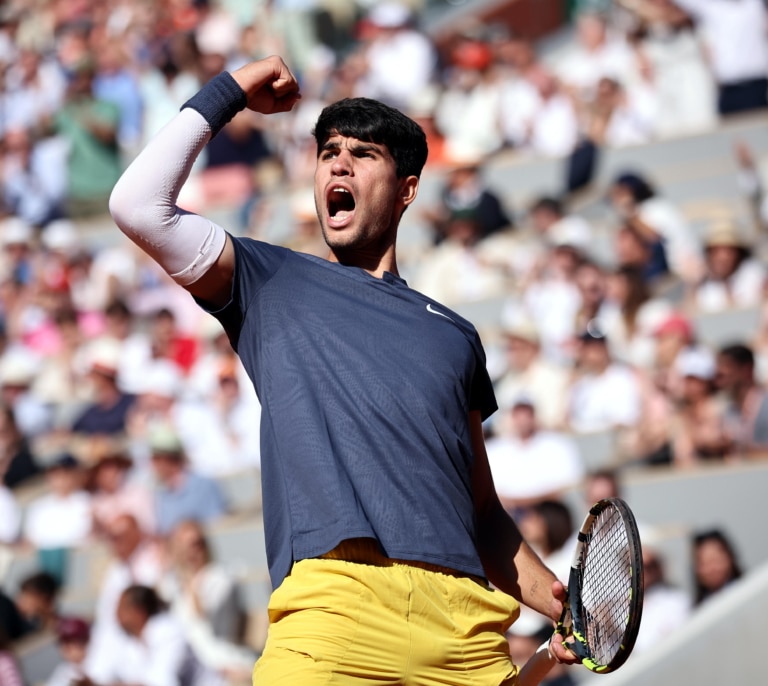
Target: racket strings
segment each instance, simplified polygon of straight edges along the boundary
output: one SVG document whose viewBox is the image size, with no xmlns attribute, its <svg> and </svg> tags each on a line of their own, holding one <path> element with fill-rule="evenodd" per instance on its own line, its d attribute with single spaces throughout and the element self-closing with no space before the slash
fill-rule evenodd
<svg viewBox="0 0 768 686">
<path fill-rule="evenodd" d="M 632 566 L 627 532 L 621 514 L 614 508 L 608 508 L 598 515 L 591 528 L 590 541 L 583 565 L 582 612 L 583 630 L 593 658 L 597 663 L 607 665 L 612 661 L 621 649 L 628 622 L 632 592 Z"/>
</svg>

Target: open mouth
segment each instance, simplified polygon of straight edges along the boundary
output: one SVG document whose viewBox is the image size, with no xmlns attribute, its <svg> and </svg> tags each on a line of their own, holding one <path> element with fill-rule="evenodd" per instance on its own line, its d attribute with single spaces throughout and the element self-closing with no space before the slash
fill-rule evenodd
<svg viewBox="0 0 768 686">
<path fill-rule="evenodd" d="M 334 221 L 342 221 L 350 217 L 353 213 L 356 205 L 354 196 L 347 188 L 339 186 L 335 186 L 330 189 L 327 197 L 328 207 L 328 215 Z"/>
</svg>

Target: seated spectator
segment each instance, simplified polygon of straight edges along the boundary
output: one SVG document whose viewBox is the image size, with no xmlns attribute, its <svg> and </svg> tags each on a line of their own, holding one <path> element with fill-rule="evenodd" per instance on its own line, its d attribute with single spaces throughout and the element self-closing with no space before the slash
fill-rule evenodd
<svg viewBox="0 0 768 686">
<path fill-rule="evenodd" d="M 57 604 L 60 587 L 59 581 L 53 576 L 46 572 L 38 572 L 24 578 L 21 583 L 15 599 L 15 603 L 26 624 L 31 631 L 45 631 L 54 629 L 58 621 L 58 613 Z"/>
<path fill-rule="evenodd" d="M 567 421 L 572 430 L 583 433 L 631 428 L 637 425 L 641 418 L 641 397 L 639 383 L 633 372 L 627 366 L 612 360 L 607 339 L 601 330 L 593 324 L 580 336 L 572 382 L 567 393 Z"/>
<path fill-rule="evenodd" d="M 11 641 L 0 626 L 0 683 L 4 686 L 24 686 L 24 679 L 16 658 L 11 648 Z"/>
<path fill-rule="evenodd" d="M 673 311 L 659 323 L 654 332 L 655 344 L 653 369 L 652 373 L 654 382 L 659 389 L 673 399 L 679 399 L 682 394 L 682 380 L 679 375 L 676 360 L 685 350 L 694 346 L 694 330 L 693 325 L 689 319 L 681 313 Z"/>
<path fill-rule="evenodd" d="M 135 397 L 122 391 L 118 384 L 117 376 L 119 368 L 120 344 L 116 341 L 109 341 L 104 339 L 90 349 L 90 363 L 88 376 L 92 389 L 93 400 L 73 422 L 72 431 L 76 434 L 90 436 L 104 436 L 119 437 L 125 434 L 127 417 L 133 404 Z"/>
<path fill-rule="evenodd" d="M 445 225 L 445 239 L 425 257 L 421 261 L 413 280 L 415 289 L 440 302 L 450 306 L 500 295 L 505 291 L 506 281 L 500 269 L 483 261 L 478 254 L 477 245 L 481 238 L 481 228 L 474 210 L 470 210 L 455 211 Z"/>
<path fill-rule="evenodd" d="M 22 435 L 28 440 L 44 435 L 52 429 L 52 411 L 37 396 L 34 391 L 34 385 L 39 369 L 39 360 L 30 350 L 20 347 L 15 347 L 5 351 L 0 360 L 0 399 L 2 403 L 12 408 L 15 423 Z"/>
<path fill-rule="evenodd" d="M 40 469 L 32 453 L 27 439 L 20 430 L 16 422 L 12 406 L 4 403 L 0 407 L 0 474 L 4 485 L 11 489 L 40 474 Z"/>
<path fill-rule="evenodd" d="M 641 271 L 635 267 L 623 266 L 617 268 L 608 275 L 606 297 L 596 315 L 610 342 L 611 352 L 615 359 L 643 369 L 651 368 L 654 360 L 655 345 L 654 332 L 660 323 L 666 319 L 672 308 L 668 301 L 653 297 Z"/>
<path fill-rule="evenodd" d="M 122 631 L 117 636 L 112 650 L 97 670 L 87 664 L 88 682 L 89 686 L 109 686 L 114 683 L 139 684 L 146 686 L 223 686 L 223 681 L 207 671 L 199 662 L 184 637 L 184 631 L 180 622 L 168 612 L 164 603 L 150 586 L 131 585 L 121 593 L 116 610 L 116 619 Z"/>
<path fill-rule="evenodd" d="M 422 214 L 432 227 L 435 244 L 441 242 L 446 236 L 446 226 L 456 212 L 471 212 L 478 224 L 480 238 L 484 238 L 507 227 L 512 223 L 504 204 L 498 195 L 491 189 L 483 178 L 480 159 L 455 164 L 446 174 L 440 193 L 439 202 L 435 207 L 425 209 Z"/>
<path fill-rule="evenodd" d="M 120 630 L 116 617 L 117 607 L 121 593 L 133 583 L 140 583 L 154 587 L 160 580 L 164 572 L 163 553 L 161 547 L 143 532 L 134 516 L 124 514 L 111 521 L 107 526 L 106 535 L 109 546 L 110 560 L 103 577 L 98 585 L 98 595 L 94 615 L 91 640 L 87 652 L 86 669 L 100 670 L 109 668 L 116 644 L 120 639 Z"/>
<path fill-rule="evenodd" d="M 754 307 L 762 303 L 766 290 L 768 272 L 762 262 L 752 256 L 752 251 L 747 241 L 733 222 L 712 224 L 707 234 L 705 242 L 705 266 L 702 278 L 690 284 L 691 291 L 690 298 L 692 307 L 698 312 L 721 311 L 732 308 L 741 308 Z"/>
<path fill-rule="evenodd" d="M 728 537 L 719 528 L 696 533 L 693 538 L 693 545 L 694 605 L 699 606 L 742 576 L 742 571 L 733 546 Z"/>
<path fill-rule="evenodd" d="M 170 603 L 170 611 L 184 628 L 184 635 L 203 664 L 219 674 L 242 678 L 250 675 L 256 657 L 241 645 L 244 615 L 235 579 L 219 564 L 214 561 L 203 529 L 199 523 L 187 520 L 175 528 L 170 539 L 170 568 L 159 586 L 160 594 Z"/>
<path fill-rule="evenodd" d="M 216 482 L 192 471 L 188 466 L 182 443 L 173 428 L 168 426 L 158 425 L 151 430 L 150 441 L 152 468 L 158 482 L 155 494 L 155 508 L 157 533 L 163 536 L 169 535 L 176 526 L 186 520 L 209 522 L 225 514 L 226 506 L 223 496 Z"/>
<path fill-rule="evenodd" d="M 16 542 L 19 538 L 21 529 L 22 513 L 21 509 L 12 491 L 0 481 L 0 545 L 10 545 Z M 2 470 L 2 465 L 0 462 L 0 470 Z"/>
<path fill-rule="evenodd" d="M 185 374 L 189 372 L 198 355 L 198 342 L 194 337 L 182 331 L 177 322 L 177 317 L 170 308 L 161 308 L 155 312 L 151 318 L 150 333 L 150 342 L 153 359 L 170 360 Z"/>
<path fill-rule="evenodd" d="M 537 552 L 545 563 L 563 583 L 567 583 L 575 545 L 573 520 L 569 509 L 564 503 L 557 499 L 544 499 L 534 504 L 523 513 L 519 523 L 521 531 L 525 539 Z"/>
<path fill-rule="evenodd" d="M 45 686 L 72 686 L 85 678 L 84 664 L 90 639 L 90 626 L 84 619 L 72 616 L 60 618 L 56 627 L 57 642 L 61 660 L 45 683 Z"/>
<path fill-rule="evenodd" d="M 132 474 L 133 461 L 123 453 L 109 453 L 100 457 L 91 470 L 92 506 L 95 533 L 100 535 L 109 530 L 109 526 L 116 518 L 126 514 L 134 516 L 143 531 L 150 533 L 154 531 L 154 510 L 151 489 Z"/>
<path fill-rule="evenodd" d="M 768 393 L 756 382 L 754 354 L 746 345 L 736 344 L 722 348 L 717 356 L 716 383 L 726 396 L 725 424 L 734 457 L 763 456 L 768 446 Z"/>
<path fill-rule="evenodd" d="M 661 554 L 650 544 L 643 542 L 642 553 L 644 572 L 643 580 L 644 594 L 642 621 L 633 652 L 639 654 L 658 647 L 670 634 L 684 625 L 690 616 L 692 604 L 688 593 L 669 584 L 666 579 Z"/>
<path fill-rule="evenodd" d="M 730 442 L 725 429 L 724 407 L 716 394 L 715 380 L 716 368 L 715 357 L 707 348 L 687 348 L 679 354 L 675 363 L 676 370 L 682 379 L 682 394 L 679 400 L 681 405 L 674 422 L 672 434 L 674 461 L 677 466 L 691 466 L 702 460 L 723 459 L 729 452 Z"/>
<path fill-rule="evenodd" d="M 567 387 L 568 375 L 565 369 L 551 362 L 544 357 L 537 328 L 531 319 L 526 316 L 508 312 L 503 321 L 502 332 L 506 358 L 506 369 L 496 383 L 497 402 L 502 410 L 510 409 L 517 398 L 524 395 L 528 396 L 536 408 L 536 413 L 540 426 L 545 429 L 554 429 L 562 426 L 565 418 L 565 391 Z M 512 429 L 508 425 L 508 415 L 493 418 L 493 431 L 502 434 L 507 433 Z"/>
<path fill-rule="evenodd" d="M 79 462 L 70 454 L 66 453 L 56 458 L 46 471 L 46 482 L 48 492 L 34 499 L 28 506 L 23 527 L 23 538 L 37 549 L 41 565 L 60 581 L 64 580 L 68 550 L 82 545 L 89 539 L 92 527 L 90 495 L 84 489 L 84 476 Z"/>
<path fill-rule="evenodd" d="M 668 271 L 684 280 L 699 271 L 701 263 L 700 247 L 697 237 L 677 207 L 661 195 L 644 176 L 636 172 L 628 171 L 617 175 L 613 180 L 609 189 L 609 196 L 613 207 L 624 224 L 623 231 L 625 238 L 632 236 L 646 245 L 650 253 L 646 267 L 646 274 L 649 279 L 664 275 Z"/>
<path fill-rule="evenodd" d="M 574 441 L 562 434 L 539 430 L 533 400 L 522 395 L 514 401 L 511 411 L 512 435 L 492 438 L 487 442 L 488 459 L 497 493 L 503 506 L 510 511 L 527 508 L 538 502 L 558 497 L 564 490 L 577 484 L 584 475 L 584 466 Z"/>
</svg>

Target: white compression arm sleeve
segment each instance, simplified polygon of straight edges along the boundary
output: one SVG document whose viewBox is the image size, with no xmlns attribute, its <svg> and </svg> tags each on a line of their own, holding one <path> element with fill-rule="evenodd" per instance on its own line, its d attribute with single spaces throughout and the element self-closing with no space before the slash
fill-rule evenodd
<svg viewBox="0 0 768 686">
<path fill-rule="evenodd" d="M 113 189 L 109 204 L 110 213 L 120 229 L 155 260 L 179 285 L 186 286 L 198 280 L 217 260 L 225 244 L 226 234 L 222 227 L 204 217 L 184 211 L 176 206 L 176 200 L 197 156 L 211 137 L 211 128 L 202 115 L 192 108 L 185 108 L 152 139 L 125 171 Z"/>
</svg>

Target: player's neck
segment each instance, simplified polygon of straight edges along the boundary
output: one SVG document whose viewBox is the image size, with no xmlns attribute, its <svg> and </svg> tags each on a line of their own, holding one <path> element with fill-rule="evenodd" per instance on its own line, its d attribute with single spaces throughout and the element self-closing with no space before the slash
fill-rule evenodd
<svg viewBox="0 0 768 686">
<path fill-rule="evenodd" d="M 327 259 L 332 262 L 336 262 L 345 266 L 351 266 L 360 268 L 377 278 L 382 278 L 385 272 L 391 273 L 397 276 L 399 273 L 397 265 L 396 254 L 394 245 L 392 245 L 382 254 L 373 252 L 361 251 L 348 251 L 336 249 L 331 249 Z"/>
</svg>

